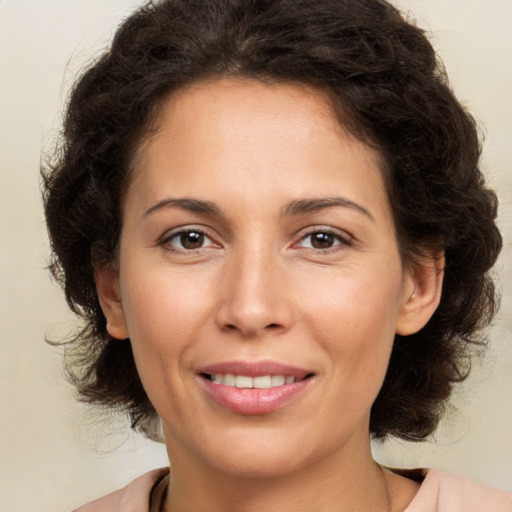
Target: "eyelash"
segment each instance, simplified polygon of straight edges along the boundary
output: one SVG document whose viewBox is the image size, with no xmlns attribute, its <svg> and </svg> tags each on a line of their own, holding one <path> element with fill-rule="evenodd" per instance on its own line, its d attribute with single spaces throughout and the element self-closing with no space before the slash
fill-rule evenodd
<svg viewBox="0 0 512 512">
<path fill-rule="evenodd" d="M 163 236 L 158 244 L 162 246 L 167 250 L 171 252 L 187 254 L 201 252 L 212 247 L 221 247 L 213 239 L 204 228 L 189 226 L 177 230 Z M 325 248 L 303 247 L 306 251 L 318 254 L 326 254 L 340 250 L 344 247 L 349 247 L 353 244 L 351 237 L 347 235 L 343 235 L 338 231 L 331 228 L 323 227 L 312 228 L 301 236 L 298 241 L 293 243 L 291 247 L 295 247 L 307 239 L 315 235 L 327 235 L 333 237 L 336 243 L 330 247 Z M 177 240 L 184 235 L 194 233 L 209 240 L 211 244 L 207 246 L 203 246 L 196 248 L 188 249 L 183 246 L 183 242 L 181 248 L 173 246 L 171 242 Z"/>
</svg>

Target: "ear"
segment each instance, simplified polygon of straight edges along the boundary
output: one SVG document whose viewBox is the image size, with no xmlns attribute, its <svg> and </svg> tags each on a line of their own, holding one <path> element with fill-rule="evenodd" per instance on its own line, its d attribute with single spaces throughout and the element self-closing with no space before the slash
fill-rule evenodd
<svg viewBox="0 0 512 512">
<path fill-rule="evenodd" d="M 104 265 L 95 271 L 95 277 L 96 287 L 101 307 L 106 318 L 107 322 L 107 331 L 113 337 L 119 339 L 125 339 L 129 337 L 124 313 L 121 300 L 119 282 L 119 272 L 117 267 L 112 265 Z"/>
<path fill-rule="evenodd" d="M 417 332 L 425 326 L 438 307 L 441 297 L 445 260 L 443 251 L 424 258 L 411 269 L 406 271 L 404 277 L 404 289 L 403 302 L 398 316 L 396 328 L 396 333 L 403 336 L 413 334 Z"/>
</svg>

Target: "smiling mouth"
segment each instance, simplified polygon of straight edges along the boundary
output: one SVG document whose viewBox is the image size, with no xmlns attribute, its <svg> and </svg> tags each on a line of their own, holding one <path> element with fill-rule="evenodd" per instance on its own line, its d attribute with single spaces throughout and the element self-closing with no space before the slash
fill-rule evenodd
<svg viewBox="0 0 512 512">
<path fill-rule="evenodd" d="M 201 376 L 215 384 L 241 389 L 266 389 L 280 387 L 288 384 L 292 384 L 300 382 L 312 377 L 312 373 L 308 374 L 304 377 L 298 377 L 287 375 L 263 375 L 259 376 L 237 375 L 228 373 L 224 374 L 219 373 L 213 374 L 201 373 Z"/>
<path fill-rule="evenodd" d="M 234 413 L 246 415 L 264 415 L 282 409 L 305 394 L 314 384 L 316 373 L 297 367 L 270 361 L 247 362 L 241 361 L 229 361 L 201 368 L 198 373 L 204 389 L 207 394 L 217 405 Z"/>
</svg>

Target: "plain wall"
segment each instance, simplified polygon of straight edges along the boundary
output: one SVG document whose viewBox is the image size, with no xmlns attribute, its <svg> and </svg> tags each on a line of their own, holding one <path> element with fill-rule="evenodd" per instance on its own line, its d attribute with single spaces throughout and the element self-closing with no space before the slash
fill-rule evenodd
<svg viewBox="0 0 512 512">
<path fill-rule="evenodd" d="M 67 92 L 81 66 L 92 59 L 108 43 L 118 22 L 141 2 L 125 0 L 0 0 L 0 325 L 1 329 L 0 352 L 0 509 L 11 512 L 67 510 L 118 487 L 147 470 L 167 464 L 164 447 L 131 434 L 123 418 L 106 420 L 77 404 L 61 373 L 59 350 L 44 343 L 45 336 L 58 338 L 75 327 L 58 286 L 51 282 L 46 271 L 48 249 L 39 190 L 39 165 L 42 151 L 50 150 L 59 126 Z M 491 333 L 491 344 L 485 364 L 475 364 L 475 372 L 453 399 L 459 410 L 442 423 L 435 443 L 411 446 L 396 441 L 374 449 L 379 460 L 395 466 L 432 466 L 463 474 L 474 479 L 512 491 L 512 300 L 511 245 L 512 237 L 512 134 L 510 85 L 512 81 L 512 43 L 510 35 L 512 0 L 400 0 L 395 3 L 405 10 L 414 12 L 420 25 L 432 31 L 432 41 L 443 57 L 456 92 L 484 127 L 486 138 L 483 165 L 491 185 L 497 189 L 501 203 L 500 223 L 506 243 L 497 271 L 503 292 L 502 308 Z"/>
</svg>

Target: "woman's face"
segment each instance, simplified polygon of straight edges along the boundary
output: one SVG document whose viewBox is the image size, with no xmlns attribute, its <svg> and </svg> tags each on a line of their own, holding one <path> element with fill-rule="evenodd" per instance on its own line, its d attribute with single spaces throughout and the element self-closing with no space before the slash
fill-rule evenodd
<svg viewBox="0 0 512 512">
<path fill-rule="evenodd" d="M 290 85 L 266 85 L 256 81 L 220 81 L 191 86 L 172 96 L 163 107 L 158 131 L 139 150 L 132 183 L 125 198 L 118 270 L 99 272 L 98 286 L 111 334 L 119 338 L 130 337 L 140 378 L 163 423 L 172 464 L 201 464 L 232 473 L 248 475 L 277 475 L 336 456 L 357 456 L 368 443 L 369 410 L 383 382 L 396 330 L 407 334 L 415 325 L 409 307 L 414 298 L 415 280 L 402 266 L 389 203 L 376 153 L 339 127 L 322 92 Z"/>
</svg>

